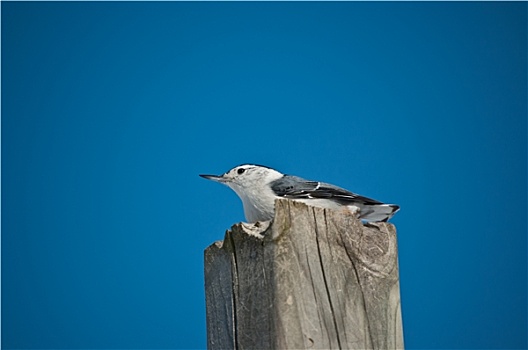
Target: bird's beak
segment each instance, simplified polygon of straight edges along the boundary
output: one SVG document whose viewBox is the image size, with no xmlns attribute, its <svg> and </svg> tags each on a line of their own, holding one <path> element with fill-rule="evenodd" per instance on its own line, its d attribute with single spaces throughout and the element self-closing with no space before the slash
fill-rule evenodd
<svg viewBox="0 0 528 350">
<path fill-rule="evenodd" d="M 225 183 L 228 181 L 225 177 L 221 176 L 213 175 L 206 175 L 200 174 L 199 176 L 206 179 L 221 183 Z"/>
</svg>

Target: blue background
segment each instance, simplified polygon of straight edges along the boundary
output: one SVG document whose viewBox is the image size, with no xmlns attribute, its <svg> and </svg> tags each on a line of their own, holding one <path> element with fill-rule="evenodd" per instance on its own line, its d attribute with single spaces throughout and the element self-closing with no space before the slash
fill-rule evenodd
<svg viewBox="0 0 528 350">
<path fill-rule="evenodd" d="M 405 344 L 409 348 L 527 348 L 527 3 L 6 3 L 2 4 L 2 348 L 203 348 L 206 344 L 202 251 L 234 223 L 245 219 L 239 199 L 229 189 L 197 177 L 198 173 L 221 173 L 240 163 L 261 163 L 287 173 L 337 184 L 358 193 L 403 206 L 392 221 L 398 227 Z"/>
</svg>

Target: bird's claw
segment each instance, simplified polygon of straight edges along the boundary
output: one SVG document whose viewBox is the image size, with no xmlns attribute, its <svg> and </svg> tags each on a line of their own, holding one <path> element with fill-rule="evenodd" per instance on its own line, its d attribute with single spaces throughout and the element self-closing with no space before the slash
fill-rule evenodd
<svg viewBox="0 0 528 350">
<path fill-rule="evenodd" d="M 265 237 L 264 236 L 263 234 L 268 228 L 270 226 L 271 220 L 267 221 L 258 221 L 254 223 L 249 223 L 241 222 L 241 227 L 245 233 L 246 232 L 249 235 L 254 236 L 261 239 Z"/>
</svg>

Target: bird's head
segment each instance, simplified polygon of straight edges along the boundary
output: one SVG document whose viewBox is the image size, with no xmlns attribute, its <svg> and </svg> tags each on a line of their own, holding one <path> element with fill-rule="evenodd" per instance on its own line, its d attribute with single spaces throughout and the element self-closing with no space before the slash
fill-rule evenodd
<svg viewBox="0 0 528 350">
<path fill-rule="evenodd" d="M 245 164 L 234 167 L 222 175 L 200 175 L 201 177 L 227 185 L 237 193 L 261 187 L 283 176 L 281 173 L 271 168 L 265 166 L 249 164 Z"/>
</svg>

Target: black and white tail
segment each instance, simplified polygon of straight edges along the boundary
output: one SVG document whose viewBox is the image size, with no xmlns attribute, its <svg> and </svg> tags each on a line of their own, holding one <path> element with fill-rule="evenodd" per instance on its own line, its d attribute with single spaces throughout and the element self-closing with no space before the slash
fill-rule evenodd
<svg viewBox="0 0 528 350">
<path fill-rule="evenodd" d="M 391 204 L 372 204 L 370 205 L 363 205 L 361 209 L 359 218 L 366 221 L 377 222 L 381 221 L 386 222 L 401 208 L 397 205 Z"/>
</svg>

